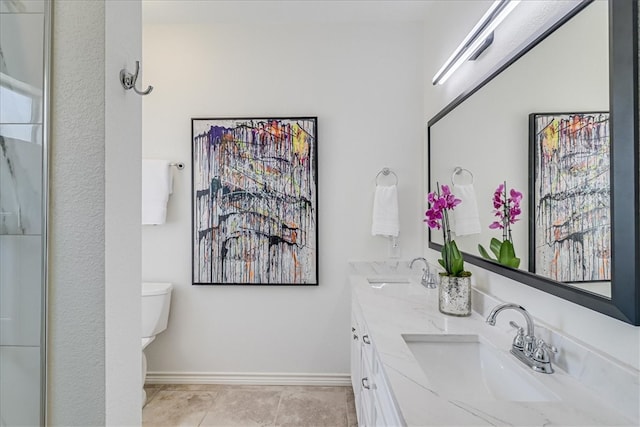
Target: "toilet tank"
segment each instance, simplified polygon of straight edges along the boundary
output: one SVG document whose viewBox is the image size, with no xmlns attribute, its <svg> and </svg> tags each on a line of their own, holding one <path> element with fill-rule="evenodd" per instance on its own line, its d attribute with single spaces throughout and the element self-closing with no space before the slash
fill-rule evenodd
<svg viewBox="0 0 640 427">
<path fill-rule="evenodd" d="M 152 337 L 165 330 L 167 326 L 172 288 L 172 283 L 162 283 L 142 282 L 142 309 L 141 313 L 142 321 L 142 337 Z"/>
</svg>

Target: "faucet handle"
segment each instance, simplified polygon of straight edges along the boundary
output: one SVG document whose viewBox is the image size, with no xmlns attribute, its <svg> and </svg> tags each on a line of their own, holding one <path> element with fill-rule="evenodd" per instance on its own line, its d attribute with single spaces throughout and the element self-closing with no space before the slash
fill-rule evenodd
<svg viewBox="0 0 640 427">
<path fill-rule="evenodd" d="M 538 348 L 544 348 L 554 353 L 557 353 L 558 351 L 556 347 L 551 345 L 549 345 L 542 339 L 537 339 L 536 344 Z"/>
<path fill-rule="evenodd" d="M 558 353 L 556 346 L 551 346 L 545 343 L 541 338 L 536 341 L 536 347 L 533 356 L 534 360 L 541 362 L 546 363 L 550 362 L 549 352 Z"/>
<path fill-rule="evenodd" d="M 509 325 L 517 329 L 517 335 L 514 337 L 512 345 L 516 348 L 521 350 L 524 348 L 525 342 L 524 332 L 524 328 L 520 327 L 516 322 L 510 320 Z"/>
<path fill-rule="evenodd" d="M 524 329 L 518 325 L 515 321 L 510 321 L 509 324 L 512 327 L 517 329 L 519 333 L 521 330 L 523 334 L 524 333 Z"/>
<path fill-rule="evenodd" d="M 425 273 L 427 276 L 427 288 L 432 289 L 437 289 L 436 273 L 431 271 L 430 269 L 427 269 Z"/>
</svg>

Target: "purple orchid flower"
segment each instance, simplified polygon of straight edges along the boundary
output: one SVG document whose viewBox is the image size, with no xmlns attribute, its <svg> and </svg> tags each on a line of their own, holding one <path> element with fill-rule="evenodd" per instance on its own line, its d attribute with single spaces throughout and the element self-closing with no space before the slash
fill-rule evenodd
<svg viewBox="0 0 640 427">
<path fill-rule="evenodd" d="M 509 197 L 507 197 L 506 182 L 504 182 L 497 187 L 493 195 L 492 201 L 494 209 L 494 216 L 500 219 L 489 224 L 490 229 L 503 229 L 503 240 L 512 240 L 511 235 L 511 230 L 510 225 L 513 224 L 519 220 L 517 217 L 522 213 L 520 206 L 520 204 L 523 198 L 523 194 L 513 188 L 509 190 Z"/>
<path fill-rule="evenodd" d="M 430 228 L 441 229 L 442 225 L 441 220 L 447 220 L 443 222 L 448 222 L 448 218 L 445 219 L 446 211 L 452 210 L 461 203 L 461 200 L 455 197 L 451 192 L 450 188 L 446 185 L 441 185 L 438 192 L 430 192 L 427 197 L 427 201 L 431 206 L 431 208 L 425 212 L 426 220 L 424 220 Z"/>
<path fill-rule="evenodd" d="M 425 213 L 426 219 L 422 220 L 432 229 L 442 230 L 444 242 L 442 252 L 442 259 L 438 259 L 448 275 L 459 277 L 471 274 L 464 271 L 464 266 L 463 259 L 455 243 L 451 237 L 451 232 L 449 222 L 448 211 L 452 210 L 462 202 L 451 193 L 451 189 L 446 185 L 441 186 L 437 182 L 436 191 L 428 193 L 427 200 L 430 207 Z"/>
</svg>

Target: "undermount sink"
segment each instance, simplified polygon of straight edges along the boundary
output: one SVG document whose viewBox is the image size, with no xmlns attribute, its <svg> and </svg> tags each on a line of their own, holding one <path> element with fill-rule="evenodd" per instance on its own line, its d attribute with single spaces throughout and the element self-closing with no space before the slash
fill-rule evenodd
<svg viewBox="0 0 640 427">
<path fill-rule="evenodd" d="M 371 277 L 367 277 L 368 283 L 374 285 L 380 284 L 395 283 L 410 283 L 410 281 L 407 277 L 401 276 L 375 276 Z"/>
<path fill-rule="evenodd" d="M 428 379 L 432 390 L 444 397 L 462 401 L 483 401 L 487 400 L 510 401 L 557 401 L 558 397 L 535 378 L 536 373 L 523 371 L 526 367 L 517 366 L 519 362 L 508 353 L 501 353 L 477 335 L 428 335 L 403 335 L 403 338 Z"/>
</svg>

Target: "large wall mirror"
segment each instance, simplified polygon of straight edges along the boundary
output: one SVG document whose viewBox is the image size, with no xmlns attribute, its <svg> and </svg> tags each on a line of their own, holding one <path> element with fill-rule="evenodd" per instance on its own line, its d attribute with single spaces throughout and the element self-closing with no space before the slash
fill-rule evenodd
<svg viewBox="0 0 640 427">
<path fill-rule="evenodd" d="M 436 183 L 451 185 L 454 193 L 475 195 L 481 232 L 454 234 L 456 242 L 465 255 L 466 261 L 632 324 L 640 325 L 638 207 L 638 111 L 637 2 L 632 0 L 610 1 L 583 1 L 566 16 L 475 87 L 455 100 L 428 122 L 429 191 L 436 190 Z M 519 220 L 511 225 L 511 238 L 519 264 L 504 265 L 481 254 L 480 244 L 492 258 L 491 239 L 503 240 L 502 230 L 488 227 L 496 220 L 493 198 L 499 184 L 523 193 Z M 443 245 L 441 233 L 429 232 L 429 248 L 440 250 Z"/>
</svg>

